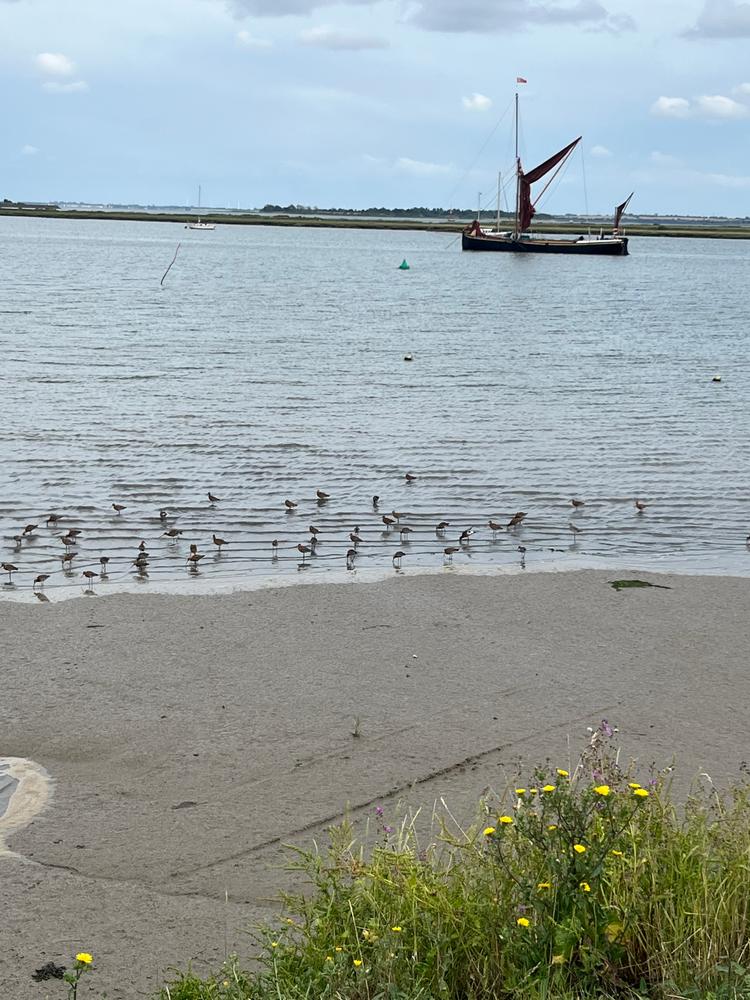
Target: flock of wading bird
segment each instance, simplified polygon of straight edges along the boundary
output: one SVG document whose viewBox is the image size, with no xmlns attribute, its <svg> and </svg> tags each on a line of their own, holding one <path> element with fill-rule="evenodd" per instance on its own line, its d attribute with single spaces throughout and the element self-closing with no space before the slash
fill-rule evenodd
<svg viewBox="0 0 750 1000">
<path fill-rule="evenodd" d="M 401 546 L 392 555 L 392 563 L 398 570 L 406 556 L 413 528 L 401 521 L 410 515 L 394 510 L 384 515 L 380 510 L 380 496 L 372 495 L 372 511 L 381 517 L 385 535 L 398 534 Z M 83 529 L 67 528 L 58 537 L 65 550 L 60 556 L 61 570 L 68 576 L 75 576 L 73 564 L 78 554 L 74 549 Z M 468 550 L 476 530 L 474 526 L 468 526 L 459 533 L 455 543 L 443 547 L 443 563 L 451 563 L 456 554 Z M 297 543 L 294 549 L 301 557 L 300 568 L 309 565 L 306 559 L 315 557 L 322 530 L 311 523 L 307 541 Z M 527 516 L 525 511 L 516 511 L 506 523 L 491 518 L 485 523 L 495 540 L 499 532 L 510 532 L 519 527 Z M 92 592 L 95 579 L 108 580 L 110 557 L 102 554 L 99 558 L 99 572 L 89 569 L 82 570 L 81 577 L 86 582 L 86 590 Z M 366 544 L 356 524 L 348 536 L 351 543 L 345 554 L 346 570 L 354 570 L 359 545 Z M 140 577 L 147 577 L 150 558 L 146 542 L 141 540 L 130 566 Z M 161 535 L 176 543 L 183 533 L 183 529 L 166 526 L 172 518 L 166 509 L 160 509 L 159 519 L 165 528 Z M 40 523 L 28 523 L 18 535 L 11 536 L 17 553 L 25 542 L 33 538 L 40 527 Z M 206 557 L 196 543 L 191 543 L 184 563 L 190 571 L 197 573 L 200 561 Z M 32 590 L 39 601 L 47 601 L 42 589 L 52 574 L 42 573 L 34 577 Z M 53 512 L 44 519 L 45 526 L 53 532 L 61 527 L 64 516 Z M 13 575 L 22 571 L 14 563 L 0 562 L 0 568 L 9 575 L 6 586 L 13 586 Z M 436 538 L 444 540 L 451 523 L 442 519 L 434 527 Z M 218 553 L 232 544 L 213 532 L 212 544 Z M 315 499 L 318 508 L 324 507 L 332 496 L 318 488 Z M 298 502 L 286 499 L 283 506 L 288 514 L 296 513 Z M 278 560 L 279 540 L 274 538 L 270 543 L 272 560 Z M 113 502 L 111 506 L 118 518 L 129 508 L 125 505 Z M 206 496 L 212 509 L 223 500 L 209 491 Z M 586 506 L 585 500 L 573 498 L 569 502 L 574 511 Z M 641 515 L 648 505 L 636 498 L 634 504 L 636 513 Z M 408 486 L 417 481 L 417 476 L 408 471 L 403 477 Z M 583 530 L 570 521 L 568 527 L 574 538 Z M 526 546 L 517 545 L 522 567 L 525 563 Z"/>
</svg>

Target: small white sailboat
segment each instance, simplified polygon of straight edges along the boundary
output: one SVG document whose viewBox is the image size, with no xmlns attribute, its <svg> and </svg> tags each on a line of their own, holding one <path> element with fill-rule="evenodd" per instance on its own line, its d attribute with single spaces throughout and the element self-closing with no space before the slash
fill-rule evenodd
<svg viewBox="0 0 750 1000">
<path fill-rule="evenodd" d="M 203 222 L 200 217 L 196 220 L 198 221 L 188 223 L 185 228 L 192 230 L 200 230 L 211 231 L 216 229 L 216 225 L 212 223 Z M 198 187 L 198 208 L 200 211 L 201 203 L 201 198 L 202 190 L 200 184 Z"/>
</svg>

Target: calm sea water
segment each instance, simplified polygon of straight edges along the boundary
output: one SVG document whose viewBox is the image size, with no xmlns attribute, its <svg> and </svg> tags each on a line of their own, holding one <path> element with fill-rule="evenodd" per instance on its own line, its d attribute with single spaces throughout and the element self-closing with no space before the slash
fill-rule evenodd
<svg viewBox="0 0 750 1000">
<path fill-rule="evenodd" d="M 237 227 L 195 233 L 173 224 L 4 219 L 0 222 L 0 541 L 3 559 L 19 567 L 5 595 L 29 596 L 34 574 L 51 573 L 45 589 L 50 598 L 80 592 L 83 570 L 110 556 L 108 588 L 128 581 L 153 590 L 171 580 L 190 586 L 299 574 L 298 542 L 307 543 L 309 524 L 319 527 L 321 543 L 304 577 L 343 567 L 351 530 L 360 527 L 358 569 L 390 569 L 393 552 L 404 550 L 403 570 L 443 565 L 443 551 L 469 525 L 477 530 L 453 566 L 518 566 L 523 544 L 528 565 L 604 565 L 746 574 L 749 570 L 750 356 L 748 289 L 750 242 L 634 238 L 631 257 L 606 259 L 467 254 L 446 234 Z M 61 572 L 61 536 L 70 527 L 81 529 L 72 570 Z M 413 531 L 405 545 L 379 519 L 394 509 Z M 528 512 L 522 528 L 492 536 L 487 519 L 506 521 L 517 511 Z M 183 534 L 176 543 L 162 536 L 161 507 Z M 190 542 L 207 554 L 195 574 L 185 567 Z M 142 539 L 150 555 L 146 577 L 131 565 Z M 183 246 L 162 288 L 159 282 L 179 241 Z M 39 529 L 19 544 L 12 539 L 30 522 Z M 212 550 L 213 531 L 229 543 L 220 556 Z M 52 510 L 65 518 L 55 530 L 44 527 Z M 443 537 L 433 530 L 441 518 L 451 523 Z M 633 506 L 635 496 L 651 505 L 640 515 Z M 317 504 L 316 489 L 330 493 L 329 502 Z M 569 505 L 573 496 L 587 502 L 578 512 Z M 210 507 L 208 490 L 223 499 Z M 128 507 L 116 516 L 113 501 Z M 284 500 L 299 504 L 289 515 Z"/>
</svg>

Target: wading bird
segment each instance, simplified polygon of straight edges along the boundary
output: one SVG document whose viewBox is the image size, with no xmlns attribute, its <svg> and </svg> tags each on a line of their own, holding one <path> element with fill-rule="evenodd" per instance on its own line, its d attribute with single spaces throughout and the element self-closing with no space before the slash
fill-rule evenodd
<svg viewBox="0 0 750 1000">
<path fill-rule="evenodd" d="M 401 517 L 406 515 L 400 512 L 392 511 L 391 513 L 393 518 L 395 518 L 396 522 L 399 522 Z"/>
<path fill-rule="evenodd" d="M 220 538 L 213 534 L 212 539 L 214 545 L 218 548 L 219 552 L 221 552 L 221 548 L 228 543 L 224 539 Z"/>
<path fill-rule="evenodd" d="M 12 574 L 18 571 L 18 568 L 14 565 L 10 563 L 3 562 L 1 565 L 2 570 L 8 573 L 9 577 L 9 583 L 12 583 Z"/>
<path fill-rule="evenodd" d="M 408 542 L 408 535 L 413 533 L 413 529 L 407 526 L 402 526 L 404 527 L 399 527 L 399 532 L 402 543 Z"/>
<path fill-rule="evenodd" d="M 372 505 L 374 509 L 378 508 L 380 498 L 379 495 L 373 495 L 372 498 Z"/>
<path fill-rule="evenodd" d="M 144 552 L 146 551 L 146 545 L 145 540 L 142 540 L 139 545 L 138 547 L 139 551 Z"/>
<path fill-rule="evenodd" d="M 454 554 L 460 551 L 460 548 L 455 546 L 449 546 L 444 549 L 444 557 L 448 561 L 452 562 Z"/>
<path fill-rule="evenodd" d="M 216 503 L 221 502 L 221 498 L 214 496 L 210 491 L 206 494 L 211 504 L 215 504 Z"/>
<path fill-rule="evenodd" d="M 278 556 L 278 540 L 274 538 L 271 542 L 272 552 L 272 556 L 275 560 Z"/>
<path fill-rule="evenodd" d="M 27 524 L 23 530 L 23 536 L 32 535 L 34 531 L 38 528 L 38 524 Z"/>
<path fill-rule="evenodd" d="M 357 554 L 357 549 L 352 548 L 347 550 L 346 557 L 346 566 L 347 570 L 351 570 L 354 568 L 354 564 Z"/>
<path fill-rule="evenodd" d="M 356 547 L 359 543 L 363 542 L 363 540 L 359 534 L 355 531 L 350 533 L 349 537 L 351 541 Z"/>
<path fill-rule="evenodd" d="M 505 526 L 493 520 L 488 520 L 488 526 L 491 530 L 493 534 L 493 538 L 496 537 L 497 532 L 503 530 L 504 527 Z"/>
<path fill-rule="evenodd" d="M 112 507 L 118 515 L 124 510 L 127 509 L 124 505 L 116 503 L 112 503 Z"/>
<path fill-rule="evenodd" d="M 649 505 L 641 501 L 636 498 L 634 501 L 634 505 L 637 509 L 639 513 L 642 513 Z"/>
<path fill-rule="evenodd" d="M 520 525 L 527 515 L 526 512 L 518 512 L 513 515 L 508 523 L 507 527 L 512 528 Z"/>
<path fill-rule="evenodd" d="M 311 552 L 311 548 L 308 546 L 298 542 L 297 546 L 297 550 L 301 553 L 302 557 L 302 562 L 305 563 L 306 556 Z"/>
<path fill-rule="evenodd" d="M 469 543 L 474 532 L 474 527 L 469 527 L 463 531 L 459 537 L 459 542 L 462 544 L 469 544 Z"/>
<path fill-rule="evenodd" d="M 64 570 L 70 571 L 71 567 L 72 560 L 77 556 L 77 552 L 67 552 L 61 556 L 61 560 Z"/>
<path fill-rule="evenodd" d="M 568 526 L 569 530 L 573 533 L 574 536 L 581 533 L 582 529 L 571 523 L 569 523 Z"/>
<path fill-rule="evenodd" d="M 44 593 L 35 591 L 34 594 L 35 598 L 41 602 L 45 603 L 49 603 L 49 599 Z"/>
<path fill-rule="evenodd" d="M 181 529 L 172 528 L 163 533 L 162 537 L 168 537 L 171 539 L 176 539 L 183 533 Z"/>
<path fill-rule="evenodd" d="M 437 525 L 435 530 L 437 534 L 444 534 L 447 527 L 450 526 L 450 523 L 446 521 L 440 521 Z"/>
<path fill-rule="evenodd" d="M 159 512 L 159 517 L 162 522 L 166 521 L 168 516 L 168 511 L 162 508 Z"/>
<path fill-rule="evenodd" d="M 395 519 L 386 515 L 382 515 L 382 521 L 385 526 L 388 529 L 396 523 Z"/>
<path fill-rule="evenodd" d="M 51 512 L 48 516 L 46 523 L 49 526 L 51 523 L 53 526 L 62 519 L 61 515 L 56 514 Z"/>
<path fill-rule="evenodd" d="M 325 501 L 330 499 L 330 495 L 322 490 L 318 489 L 316 492 L 316 496 L 319 501 Z"/>
<path fill-rule="evenodd" d="M 310 525 L 308 529 L 309 533 L 313 536 L 317 536 L 320 532 L 320 530 L 316 526 Z"/>
<path fill-rule="evenodd" d="M 42 587 L 47 579 L 49 579 L 49 574 L 40 574 L 34 578 L 32 589 L 34 590 L 36 587 L 38 585 Z"/>
<path fill-rule="evenodd" d="M 87 581 L 87 589 L 91 590 L 93 587 L 93 581 L 98 575 L 97 573 L 91 570 L 86 570 L 81 574 Z"/>
<path fill-rule="evenodd" d="M 200 560 L 204 558 L 204 554 L 196 552 L 190 552 L 186 559 L 186 563 L 189 563 L 191 569 L 197 569 L 198 564 Z"/>
<path fill-rule="evenodd" d="M 107 575 L 107 569 L 110 558 L 107 556 L 102 556 L 99 560 L 101 568 L 99 575 L 103 577 Z"/>
<path fill-rule="evenodd" d="M 411 483 L 417 480 L 417 476 L 407 472 L 404 477 L 407 483 Z"/>
<path fill-rule="evenodd" d="M 579 500 L 574 498 L 570 500 L 570 504 L 575 508 L 579 508 L 585 506 L 585 501 Z"/>
<path fill-rule="evenodd" d="M 396 568 L 401 568 L 401 561 L 405 554 L 403 551 L 399 550 L 399 551 L 395 552 L 392 558 L 393 563 Z"/>
<path fill-rule="evenodd" d="M 292 511 L 298 506 L 297 503 L 287 499 L 283 502 L 285 506 L 288 511 Z"/>
</svg>

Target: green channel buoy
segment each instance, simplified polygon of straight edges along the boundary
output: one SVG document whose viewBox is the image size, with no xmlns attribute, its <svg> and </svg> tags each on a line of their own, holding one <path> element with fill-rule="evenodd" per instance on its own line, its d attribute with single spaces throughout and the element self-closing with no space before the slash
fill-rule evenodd
<svg viewBox="0 0 750 1000">
<path fill-rule="evenodd" d="M 410 265 L 408 263 L 406 259 L 405 258 L 399 266 L 399 270 L 408 270 L 410 269 Z"/>
</svg>

